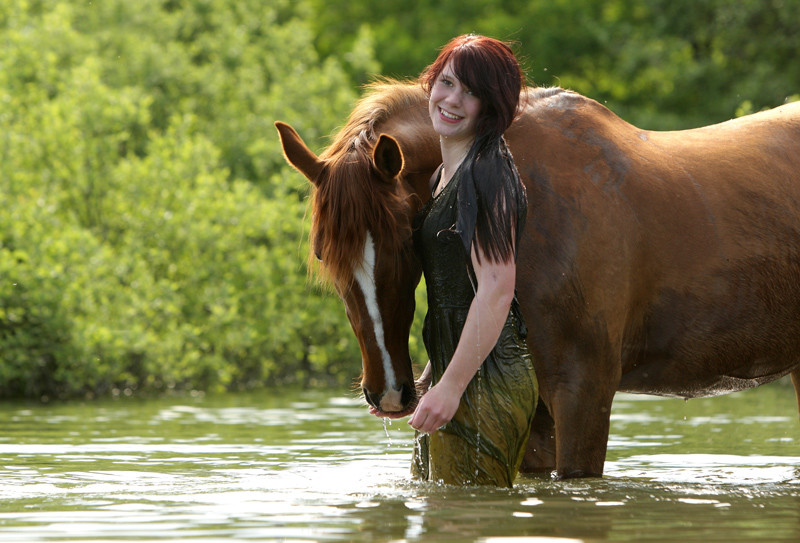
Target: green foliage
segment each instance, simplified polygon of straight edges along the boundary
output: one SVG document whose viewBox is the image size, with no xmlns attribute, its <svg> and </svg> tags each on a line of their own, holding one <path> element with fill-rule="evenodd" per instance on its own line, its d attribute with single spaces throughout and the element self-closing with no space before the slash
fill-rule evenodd
<svg viewBox="0 0 800 543">
<path fill-rule="evenodd" d="M 800 0 L 605 0 L 601 2 L 594 0 L 416 0 L 376 3 L 346 1 L 310 0 L 317 15 L 311 20 L 320 53 L 338 58 L 345 57 L 355 44 L 356 33 L 371 29 L 376 57 L 386 75 L 414 76 L 435 58 L 437 50 L 455 35 L 476 32 L 514 41 L 534 84 L 571 88 L 607 105 L 628 121 L 649 129 L 674 129 L 710 124 L 731 118 L 743 102 L 750 101 L 754 111 L 780 105 L 800 89 Z"/>
<path fill-rule="evenodd" d="M 232 0 L 68 2 L 0 1 L 0 103 L 0 332 L 0 396 L 88 396 L 136 390 L 145 393 L 171 388 L 234 389 L 286 381 L 347 381 L 358 374 L 360 356 L 339 300 L 308 285 L 305 263 L 307 222 L 304 183 L 285 166 L 272 122 L 289 118 L 311 142 L 330 132 L 351 109 L 355 94 L 347 72 L 337 60 L 319 60 L 302 6 L 290 1 L 269 2 Z M 370 64 L 369 52 L 362 52 L 360 63 Z"/>
<path fill-rule="evenodd" d="M 376 74 L 413 78 L 451 36 L 473 31 L 514 40 L 535 84 L 567 86 L 605 103 L 624 118 L 646 128 L 674 128 L 706 124 L 798 99 L 800 88 L 800 1 L 585 0 L 413 0 L 405 2 L 314 0 L 0 0 L 0 358 L 0 396 L 61 397 L 183 389 L 237 389 L 284 382 L 348 382 L 360 372 L 359 350 L 338 297 L 309 284 L 306 268 L 308 220 L 306 209 L 307 182 L 285 164 L 272 122 L 289 121 L 317 151 L 351 110 L 359 86 Z M 418 318 L 411 336 L 412 357 L 424 361 Z M 418 315 L 425 311 L 425 292 L 417 291 Z"/>
</svg>

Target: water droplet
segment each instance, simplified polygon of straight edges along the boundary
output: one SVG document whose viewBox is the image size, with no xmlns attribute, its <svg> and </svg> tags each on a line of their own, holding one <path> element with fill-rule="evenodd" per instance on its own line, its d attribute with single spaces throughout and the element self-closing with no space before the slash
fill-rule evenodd
<svg viewBox="0 0 800 543">
<path fill-rule="evenodd" d="M 480 458 L 481 438 L 480 426 L 481 412 L 482 376 L 482 365 L 478 367 L 477 378 L 477 406 L 476 429 L 477 438 L 476 441 L 476 458 Z M 477 481 L 479 474 L 476 466 L 475 475 Z"/>
<path fill-rule="evenodd" d="M 390 426 L 391 422 L 387 417 L 383 417 L 383 425 L 386 437 L 387 437 L 388 441 L 387 447 L 391 447 L 392 445 L 392 440 L 389 434 L 388 429 L 387 420 Z"/>
</svg>

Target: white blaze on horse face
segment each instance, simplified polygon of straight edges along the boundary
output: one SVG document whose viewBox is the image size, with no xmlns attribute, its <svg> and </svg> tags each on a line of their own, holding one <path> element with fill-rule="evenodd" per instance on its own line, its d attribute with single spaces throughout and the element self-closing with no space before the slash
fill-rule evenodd
<svg viewBox="0 0 800 543">
<path fill-rule="evenodd" d="M 355 278 L 362 292 L 366 306 L 372 321 L 375 338 L 381 354 L 385 377 L 385 385 L 384 394 L 380 400 L 380 409 L 387 412 L 392 411 L 398 411 L 402 409 L 401 394 L 396 385 L 397 381 L 385 343 L 384 328 L 377 300 L 377 294 L 375 280 L 375 271 L 376 257 L 374 241 L 369 231 L 367 232 L 363 255 L 363 263 L 355 269 Z"/>
</svg>

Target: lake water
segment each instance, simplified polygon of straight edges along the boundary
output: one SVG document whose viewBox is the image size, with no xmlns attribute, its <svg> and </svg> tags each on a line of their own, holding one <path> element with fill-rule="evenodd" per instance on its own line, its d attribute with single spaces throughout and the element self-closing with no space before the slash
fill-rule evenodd
<svg viewBox="0 0 800 543">
<path fill-rule="evenodd" d="M 145 400 L 125 398 L 114 401 L 56 404 L 0 404 L 0 541 L 373 541 L 600 542 L 800 542 L 800 428 L 793 388 L 775 384 L 731 396 L 691 401 L 619 395 L 614 406 L 605 478 L 560 482 L 545 478 L 520 480 L 513 490 L 447 487 L 411 481 L 408 474 L 413 434 L 402 420 L 386 427 L 347 391 L 270 390 L 233 395 Z"/>
</svg>

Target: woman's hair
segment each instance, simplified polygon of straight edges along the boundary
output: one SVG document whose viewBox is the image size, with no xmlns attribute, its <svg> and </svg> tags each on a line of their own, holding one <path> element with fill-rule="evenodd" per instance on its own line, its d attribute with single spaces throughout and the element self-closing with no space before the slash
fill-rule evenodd
<svg viewBox="0 0 800 543">
<path fill-rule="evenodd" d="M 469 255 L 473 239 L 490 261 L 504 262 L 516 257 L 516 247 L 523 228 L 527 209 L 526 194 L 510 151 L 502 135 L 516 117 L 520 107 L 521 92 L 525 87 L 525 78 L 510 45 L 492 38 L 470 34 L 452 39 L 442 50 L 434 63 L 424 70 L 420 77 L 421 84 L 428 94 L 447 64 L 451 63 L 454 74 L 480 101 L 481 109 L 476 129 L 476 138 L 462 165 L 462 178 L 458 192 L 458 217 L 455 230 L 460 236 Z"/>
</svg>

